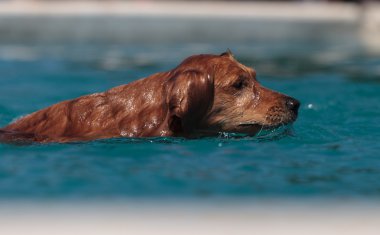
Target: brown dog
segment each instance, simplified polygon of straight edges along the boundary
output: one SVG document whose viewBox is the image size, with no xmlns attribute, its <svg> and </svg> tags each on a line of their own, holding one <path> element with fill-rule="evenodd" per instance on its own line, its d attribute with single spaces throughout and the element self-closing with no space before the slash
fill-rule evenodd
<svg viewBox="0 0 380 235">
<path fill-rule="evenodd" d="M 256 74 L 254 70 L 243 65 L 236 61 L 229 51 L 220 55 L 195 55 L 186 59 L 176 68 L 168 72 L 158 73 L 131 83 L 113 88 L 105 92 L 83 96 L 72 100 L 64 101 L 28 115 L 3 128 L 0 132 L 0 140 L 5 141 L 18 141 L 58 142 L 81 141 L 117 137 L 139 137 L 172 136 L 194 137 L 215 135 L 220 132 L 232 132 L 254 134 L 264 128 L 270 128 L 290 123 L 295 121 L 300 103 L 292 98 L 270 90 L 261 86 L 256 79 Z"/>
</svg>

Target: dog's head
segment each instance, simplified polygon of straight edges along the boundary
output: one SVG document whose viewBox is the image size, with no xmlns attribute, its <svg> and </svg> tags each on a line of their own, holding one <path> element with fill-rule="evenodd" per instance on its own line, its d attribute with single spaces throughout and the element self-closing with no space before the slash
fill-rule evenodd
<svg viewBox="0 0 380 235">
<path fill-rule="evenodd" d="M 226 52 L 218 56 L 214 55 L 197 55 L 188 58 L 184 61 L 175 69 L 171 72 L 172 76 L 171 80 L 173 84 L 169 98 L 171 119 L 169 121 L 170 128 L 175 132 L 184 132 L 190 134 L 227 132 L 255 134 L 262 129 L 273 128 L 291 123 L 296 120 L 300 103 L 295 99 L 277 92 L 268 89 L 260 85 L 256 78 L 256 73 L 254 69 L 245 66 L 237 61 L 233 56 L 231 52 Z"/>
</svg>

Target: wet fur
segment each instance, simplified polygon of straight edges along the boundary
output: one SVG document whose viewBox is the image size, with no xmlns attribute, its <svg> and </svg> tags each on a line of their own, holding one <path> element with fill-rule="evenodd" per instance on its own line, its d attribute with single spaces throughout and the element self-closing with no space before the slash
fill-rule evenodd
<svg viewBox="0 0 380 235">
<path fill-rule="evenodd" d="M 256 72 L 236 61 L 230 52 L 219 55 L 197 55 L 189 57 L 171 71 L 154 74 L 146 78 L 135 81 L 129 84 L 116 87 L 104 92 L 84 96 L 56 104 L 28 115 L 0 129 L 0 141 L 64 142 L 81 141 L 118 137 L 138 137 L 171 136 L 193 137 L 205 135 L 214 135 L 222 131 L 254 134 L 264 127 L 276 126 L 292 122 L 296 119 L 298 107 L 289 109 L 286 104 L 291 99 L 297 101 L 289 97 L 262 87 L 256 79 Z"/>
</svg>

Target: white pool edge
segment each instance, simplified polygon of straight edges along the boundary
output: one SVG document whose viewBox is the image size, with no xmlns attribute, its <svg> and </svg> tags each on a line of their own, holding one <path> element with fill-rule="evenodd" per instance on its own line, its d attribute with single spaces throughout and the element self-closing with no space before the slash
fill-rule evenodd
<svg viewBox="0 0 380 235">
<path fill-rule="evenodd" d="M 112 202 L 113 200 L 97 202 L 44 202 L 14 203 L 1 204 L 0 221 L 1 233 L 9 235 L 34 234 L 45 235 L 88 234 L 95 235 L 99 234 L 116 235 L 122 234 L 145 235 L 149 234 L 182 235 L 204 234 L 209 235 L 231 234 L 235 235 L 270 234 L 316 235 L 323 234 L 334 234 L 357 235 L 377 234 L 380 215 L 379 205 L 375 202 L 370 203 L 355 201 L 340 202 L 336 201 L 325 202 L 301 201 L 297 202 L 264 200 L 255 202 L 243 200 L 231 202 L 222 200 L 197 202 L 165 201 L 156 200 L 152 201 L 137 200 Z"/>
<path fill-rule="evenodd" d="M 372 53 L 380 53 L 380 3 L 373 2 L 361 5 L 357 4 L 343 3 L 313 2 L 292 2 L 288 3 L 280 2 L 238 2 L 200 1 L 195 2 L 179 1 L 130 1 L 126 2 L 120 1 L 51 1 L 0 1 L 0 17 L 23 17 L 28 16 L 64 18 L 77 17 L 105 17 L 112 16 L 123 17 L 162 18 L 170 18 L 174 20 L 177 18 L 196 19 L 222 19 L 255 20 L 275 22 L 309 22 L 317 24 L 342 23 L 351 26 L 359 37 L 366 50 Z"/>
<path fill-rule="evenodd" d="M 81 1 L 65 2 L 57 1 L 51 2 L 29 1 L 6 1 L 0 3 L 0 15 L 59 15 L 63 16 L 68 15 L 108 15 L 131 16 L 133 15 L 144 16 L 186 17 L 204 17 L 211 18 L 215 17 L 269 19 L 305 20 L 324 21 L 345 21 L 350 22 L 358 20 L 359 16 L 364 8 L 358 5 L 352 4 L 305 3 L 295 2 L 287 3 L 243 2 L 220 2 L 216 1 L 210 2 L 205 1 L 193 2 L 180 1 L 178 2 L 173 1 L 169 2 L 161 1 L 132 1 L 128 2 L 114 1 L 95 2 Z M 369 8 L 373 9 L 373 5 Z"/>
</svg>

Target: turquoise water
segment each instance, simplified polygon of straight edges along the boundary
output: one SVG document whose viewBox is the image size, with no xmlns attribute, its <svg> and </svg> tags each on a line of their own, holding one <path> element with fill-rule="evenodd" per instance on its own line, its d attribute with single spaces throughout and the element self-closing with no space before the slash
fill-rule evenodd
<svg viewBox="0 0 380 235">
<path fill-rule="evenodd" d="M 245 44 L 235 48 L 230 45 L 202 44 L 145 46 L 145 45 L 0 45 L 0 126 L 4 125 L 21 116 L 60 101 L 86 94 L 105 90 L 114 86 L 127 83 L 156 72 L 171 69 L 188 55 L 202 52 L 219 53 L 228 47 L 232 49 L 239 60 L 257 70 L 259 81 L 266 86 L 297 98 L 302 102 L 298 119 L 294 125 L 284 133 L 271 135 L 264 138 L 251 137 L 240 138 L 224 135 L 219 137 L 190 140 L 172 138 L 146 139 L 119 139 L 103 140 L 84 143 L 36 145 L 12 145 L 0 144 L 0 198 L 117 198 L 140 197 L 152 198 L 163 197 L 188 198 L 217 197 L 273 197 L 364 198 L 380 196 L 380 57 L 371 56 L 357 49 L 347 53 L 346 47 L 332 50 L 315 45 L 294 45 L 298 50 L 287 45 L 282 48 L 271 46 L 253 46 Z"/>
</svg>

